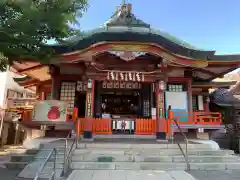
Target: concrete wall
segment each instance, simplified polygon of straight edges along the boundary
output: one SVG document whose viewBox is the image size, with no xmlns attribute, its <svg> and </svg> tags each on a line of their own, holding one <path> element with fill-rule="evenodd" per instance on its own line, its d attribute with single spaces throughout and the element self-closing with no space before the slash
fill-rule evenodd
<svg viewBox="0 0 240 180">
<path fill-rule="evenodd" d="M 5 72 L 0 72 L 0 83 L 1 81 L 0 86 L 0 107 L 4 107 L 6 101 L 7 91 L 9 89 L 19 92 L 23 92 L 27 90 L 24 89 L 24 87 L 19 86 L 14 80 L 13 78 L 16 77 L 21 76 L 17 74 L 8 70 Z"/>
<path fill-rule="evenodd" d="M 20 86 L 15 82 L 13 78 L 16 77 L 21 76 L 17 74 L 8 70 L 5 72 L 0 72 L 0 107 L 7 108 L 7 103 L 6 105 L 7 99 L 7 93 L 8 89 L 10 89 L 17 92 L 26 92 L 27 90 Z M 3 126 L 1 137 L 2 144 L 6 144 L 8 136 L 8 131 L 10 127 L 8 123 L 4 123 Z M 9 116 L 5 116 L 4 121 L 12 121 L 11 113 L 7 113 L 9 114 Z M 40 135 L 33 135 L 36 136 L 40 137 L 42 136 L 41 132 Z M 39 134 L 34 132 L 33 134 Z"/>
<path fill-rule="evenodd" d="M 0 107 L 3 107 L 4 105 L 5 98 L 6 94 L 6 90 L 7 76 L 7 72 L 0 72 L 0 83 L 1 81 L 0 86 Z"/>
</svg>

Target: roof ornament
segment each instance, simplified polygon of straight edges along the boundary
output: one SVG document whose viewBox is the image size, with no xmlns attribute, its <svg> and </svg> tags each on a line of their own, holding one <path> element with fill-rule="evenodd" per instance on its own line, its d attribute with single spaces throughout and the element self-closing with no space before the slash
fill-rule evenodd
<svg viewBox="0 0 240 180">
<path fill-rule="evenodd" d="M 128 3 L 126 5 L 126 0 L 123 0 L 123 2 L 122 4 L 111 17 L 105 24 L 109 27 L 110 26 L 119 26 L 136 27 L 141 27 L 150 28 L 150 25 L 135 17 L 135 16 L 132 12 L 132 4 Z"/>
</svg>

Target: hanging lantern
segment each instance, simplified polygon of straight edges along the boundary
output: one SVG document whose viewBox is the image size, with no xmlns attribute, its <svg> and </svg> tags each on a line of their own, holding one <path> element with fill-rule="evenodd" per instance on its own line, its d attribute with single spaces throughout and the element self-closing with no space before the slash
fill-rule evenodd
<svg viewBox="0 0 240 180">
<path fill-rule="evenodd" d="M 88 79 L 87 86 L 88 89 L 91 89 L 93 84 L 92 79 Z"/>
<path fill-rule="evenodd" d="M 159 84 L 159 89 L 163 91 L 164 89 L 165 91 L 165 82 L 164 81 L 160 81 Z"/>
</svg>

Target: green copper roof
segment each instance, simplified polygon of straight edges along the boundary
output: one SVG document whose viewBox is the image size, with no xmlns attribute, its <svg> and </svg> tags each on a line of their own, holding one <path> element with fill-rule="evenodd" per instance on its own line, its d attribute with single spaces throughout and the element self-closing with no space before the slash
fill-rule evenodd
<svg viewBox="0 0 240 180">
<path fill-rule="evenodd" d="M 106 32 L 132 32 L 142 34 L 147 34 L 149 33 L 159 35 L 165 38 L 174 43 L 187 48 L 195 50 L 204 50 L 199 48 L 198 48 L 170 34 L 163 31 L 158 30 L 151 28 L 137 27 L 136 26 L 134 27 L 129 28 L 125 26 L 117 26 L 113 25 L 115 26 L 104 26 L 88 31 L 82 32 L 81 35 L 75 36 L 66 40 L 64 43 L 65 44 L 69 44 L 76 43 L 82 40 L 83 39 L 90 37 L 95 34 Z"/>
<path fill-rule="evenodd" d="M 124 4 L 120 7 L 116 11 L 107 22 L 105 22 L 103 26 L 94 29 L 89 31 L 82 32 L 81 35 L 80 35 L 67 39 L 64 44 L 69 44 L 76 43 L 85 38 L 91 37 L 92 35 L 105 32 L 132 32 L 142 34 L 146 34 L 150 33 L 152 34 L 159 35 L 178 45 L 191 49 L 196 50 L 202 50 L 192 45 L 173 36 L 168 33 L 151 28 L 150 24 L 148 24 L 141 20 L 136 17 L 132 12 L 132 8 L 131 4 Z"/>
</svg>

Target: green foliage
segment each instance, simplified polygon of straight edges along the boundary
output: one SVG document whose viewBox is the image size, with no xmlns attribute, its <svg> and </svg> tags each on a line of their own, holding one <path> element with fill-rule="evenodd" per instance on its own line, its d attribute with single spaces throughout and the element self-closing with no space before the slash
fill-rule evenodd
<svg viewBox="0 0 240 180">
<path fill-rule="evenodd" d="M 5 70 L 7 65 L 12 63 L 14 61 L 24 61 L 29 60 L 34 61 L 38 61 L 45 63 L 57 54 L 49 47 L 45 45 L 46 41 L 53 39 L 57 41 L 61 41 L 78 33 L 70 24 L 77 24 L 77 18 L 81 17 L 82 13 L 87 9 L 87 0 L 0 0 L 0 70 Z"/>
</svg>

